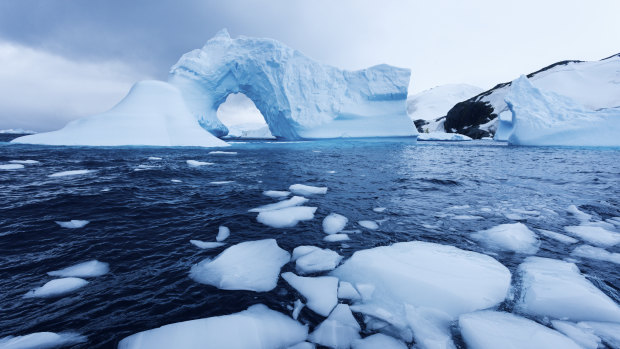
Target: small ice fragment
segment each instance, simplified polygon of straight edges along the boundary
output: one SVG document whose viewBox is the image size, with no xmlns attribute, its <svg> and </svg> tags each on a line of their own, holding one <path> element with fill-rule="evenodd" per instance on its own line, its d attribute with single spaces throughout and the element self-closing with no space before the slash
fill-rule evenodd
<svg viewBox="0 0 620 349">
<path fill-rule="evenodd" d="M 601 341 L 599 337 L 593 334 L 592 331 L 585 328 L 580 327 L 576 324 L 566 321 L 556 320 L 552 320 L 551 322 L 554 328 L 565 335 L 570 338 L 578 344 L 584 349 L 597 349 Z"/>
<path fill-rule="evenodd" d="M 352 349 L 374 349 L 378 348 L 385 349 L 408 349 L 407 345 L 403 342 L 395 338 L 381 333 L 379 333 L 366 337 L 362 339 L 355 340 L 352 344 Z"/>
<path fill-rule="evenodd" d="M 289 347 L 286 349 L 314 349 L 317 347 L 312 343 L 306 342 L 302 342 L 295 345 Z"/>
<path fill-rule="evenodd" d="M 570 205 L 567 209 L 567 212 L 571 213 L 573 216 L 582 222 L 589 222 L 592 217 L 592 215 L 586 213 L 581 211 L 574 205 Z"/>
<path fill-rule="evenodd" d="M 574 238 L 555 232 L 547 230 L 541 229 L 537 229 L 542 235 L 560 242 L 567 244 L 573 244 L 578 242 L 578 240 Z"/>
<path fill-rule="evenodd" d="M 337 305 L 338 301 L 337 295 L 338 279 L 330 276 L 314 277 L 304 277 L 298 276 L 291 272 L 282 273 L 282 278 L 292 287 L 298 291 L 302 296 L 306 298 L 308 308 L 320 315 L 324 316 L 328 316 L 332 309 Z"/>
<path fill-rule="evenodd" d="M 327 234 L 334 234 L 339 232 L 344 229 L 348 222 L 348 218 L 342 215 L 335 213 L 331 213 L 325 217 L 322 223 L 323 230 Z"/>
<path fill-rule="evenodd" d="M 510 251 L 527 254 L 534 254 L 538 251 L 540 244 L 536 234 L 530 230 L 527 226 L 521 223 L 514 223 L 512 224 L 502 224 L 486 230 L 480 231 L 472 235 L 471 237 L 490 248 L 499 250 Z"/>
<path fill-rule="evenodd" d="M 289 187 L 289 191 L 295 194 L 296 195 L 307 196 L 315 194 L 326 194 L 326 193 L 328 189 L 327 187 L 318 187 L 300 184 L 294 184 Z"/>
<path fill-rule="evenodd" d="M 331 174 L 335 174 L 337 172 L 333 170 L 329 170 L 331 171 L 327 171 L 327 173 Z"/>
<path fill-rule="evenodd" d="M 189 166 L 194 167 L 196 167 L 208 165 L 212 165 L 215 163 L 199 161 L 195 160 L 187 160 L 186 162 Z"/>
<path fill-rule="evenodd" d="M 3 164 L 1 165 L 0 166 L 0 170 L 12 170 L 23 169 L 25 165 L 21 164 Z"/>
<path fill-rule="evenodd" d="M 377 207 L 372 209 L 374 210 L 372 211 L 379 213 L 381 213 L 385 211 L 387 209 L 384 207 Z"/>
<path fill-rule="evenodd" d="M 326 235 L 323 239 L 324 241 L 329 242 L 336 242 L 350 240 L 349 236 L 346 234 L 332 234 L 330 235 Z"/>
<path fill-rule="evenodd" d="M 210 184 L 215 185 L 223 185 L 227 184 L 234 183 L 234 181 L 211 181 Z"/>
<path fill-rule="evenodd" d="M 84 170 L 75 170 L 65 171 L 54 173 L 48 176 L 49 177 L 58 177 L 71 176 L 87 174 L 95 171 L 91 170 L 88 170 L 82 169 Z"/>
<path fill-rule="evenodd" d="M 171 179 L 171 182 L 176 183 L 182 183 L 182 181 L 177 179 Z"/>
<path fill-rule="evenodd" d="M 375 230 L 379 228 L 379 226 L 375 221 L 369 220 L 361 220 L 363 221 L 358 221 L 358 224 L 366 229 Z"/>
<path fill-rule="evenodd" d="M 327 249 L 318 249 L 300 257 L 296 261 L 296 269 L 299 273 L 304 274 L 333 270 L 339 264 L 343 257 L 334 251 Z"/>
<path fill-rule="evenodd" d="M 512 220 L 517 221 L 521 221 L 526 220 L 526 218 L 518 214 L 514 213 L 504 213 L 504 216 L 509 219 Z"/>
<path fill-rule="evenodd" d="M 24 298 L 41 298 L 56 297 L 64 295 L 73 292 L 89 283 L 87 281 L 81 278 L 71 277 L 64 278 L 55 279 L 48 282 L 42 286 L 34 289 L 28 292 L 24 296 Z"/>
<path fill-rule="evenodd" d="M 340 281 L 339 283 L 338 294 L 338 298 L 341 299 L 357 300 L 361 299 L 361 297 L 357 290 L 355 289 L 351 283 L 344 281 Z"/>
<path fill-rule="evenodd" d="M 453 342 L 450 327 L 453 318 L 446 313 L 436 309 L 423 307 L 416 307 L 407 303 L 405 306 L 406 319 L 412 331 L 416 343 L 420 349 L 432 349 L 436 348 L 451 349 L 457 349 Z"/>
<path fill-rule="evenodd" d="M 320 250 L 320 248 L 315 246 L 309 246 L 303 245 L 296 247 L 293 251 L 291 261 L 295 261 L 299 258 L 310 253 L 315 251 Z"/>
<path fill-rule="evenodd" d="M 223 246 L 225 245 L 225 243 L 219 242 L 207 242 L 199 240 L 190 240 L 190 243 L 199 248 L 204 249 L 211 249 Z"/>
<path fill-rule="evenodd" d="M 292 314 L 293 319 L 297 320 L 299 315 L 301 311 L 305 305 L 304 304 L 301 300 L 297 299 L 294 303 L 294 306 Z"/>
<path fill-rule="evenodd" d="M 237 152 L 223 151 L 211 151 L 207 154 L 212 155 L 237 155 Z"/>
<path fill-rule="evenodd" d="M 260 212 L 257 217 L 257 221 L 263 224 L 276 228 L 286 228 L 295 226 L 300 221 L 310 220 L 314 218 L 314 214 L 317 208 L 315 207 L 298 206 L 294 207 L 290 207 L 271 211 Z"/>
<path fill-rule="evenodd" d="M 9 163 L 18 164 L 35 164 L 40 163 L 39 161 L 35 160 L 10 160 Z"/>
<path fill-rule="evenodd" d="M 51 276 L 70 277 L 77 277 L 81 278 L 90 277 L 96 277 L 104 275 L 109 272 L 109 264 L 95 260 L 90 261 L 81 263 L 62 269 L 50 272 L 47 274 Z"/>
<path fill-rule="evenodd" d="M 220 242 L 223 241 L 229 237 L 230 233 L 230 231 L 228 227 L 224 226 L 219 226 L 218 231 L 218 233 L 216 237 L 216 241 Z"/>
<path fill-rule="evenodd" d="M 8 336 L 0 339 L 0 348 L 5 349 L 33 349 L 56 348 L 87 342 L 87 338 L 77 333 L 71 332 L 62 332 L 58 333 L 50 332 L 37 332 L 31 334 L 20 336 Z"/>
<path fill-rule="evenodd" d="M 613 263 L 620 264 L 620 253 L 612 253 L 600 248 L 587 245 L 580 245 L 574 249 L 571 255 L 579 257 L 610 262 Z"/>
<path fill-rule="evenodd" d="M 592 244 L 604 247 L 610 247 L 614 246 L 620 242 L 620 234 L 613 231 L 608 230 L 604 228 L 596 226 L 583 226 L 568 226 L 564 228 L 566 232 L 578 237 L 583 240 Z"/>
<path fill-rule="evenodd" d="M 291 194 L 290 193 L 289 191 L 280 191 L 272 190 L 268 190 L 263 192 L 263 195 L 274 198 L 282 198 L 286 197 Z"/>
<path fill-rule="evenodd" d="M 155 157 L 151 156 L 153 157 L 148 157 L 148 160 L 156 161 L 161 160 L 163 159 L 160 157 Z"/>
<path fill-rule="evenodd" d="M 77 228 L 81 228 L 90 223 L 90 221 L 84 220 L 71 220 L 69 221 L 55 221 L 58 225 L 64 228 L 73 228 L 71 229 Z"/>
<path fill-rule="evenodd" d="M 353 316 L 348 305 L 339 303 L 326 320 L 325 320 L 309 335 L 308 339 L 313 342 L 323 346 L 339 349 L 345 349 L 350 348 L 353 342 L 360 339 L 359 333 L 361 329 L 358 323 Z"/>
<path fill-rule="evenodd" d="M 458 220 L 479 220 L 484 219 L 484 218 L 480 216 L 468 215 L 454 215 L 456 216 L 452 216 L 451 219 Z"/>
<path fill-rule="evenodd" d="M 299 206 L 309 201 L 309 199 L 299 196 L 294 196 L 289 199 L 280 201 L 276 203 L 264 205 L 257 208 L 250 209 L 248 212 L 260 212 L 271 211 L 285 208 L 290 207 Z"/>
</svg>

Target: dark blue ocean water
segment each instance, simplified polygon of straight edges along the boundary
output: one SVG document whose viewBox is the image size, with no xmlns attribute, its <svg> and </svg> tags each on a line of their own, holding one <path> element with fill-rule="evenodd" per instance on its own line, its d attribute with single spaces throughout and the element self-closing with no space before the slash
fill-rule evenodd
<svg viewBox="0 0 620 349">
<path fill-rule="evenodd" d="M 526 209 L 540 214 L 524 216 L 527 226 L 562 232 L 563 226 L 579 223 L 565 211 L 571 203 L 603 219 L 620 215 L 620 150 L 607 149 L 514 147 L 483 141 L 466 143 L 412 142 L 407 139 L 284 143 L 264 142 L 237 143 L 223 151 L 237 151 L 237 155 L 207 155 L 213 149 L 127 148 L 65 148 L 0 144 L 0 163 L 17 159 L 33 159 L 42 162 L 16 171 L 0 171 L 0 337 L 43 331 L 75 331 L 87 336 L 90 342 L 75 348 L 115 348 L 119 340 L 136 332 L 175 322 L 237 312 L 259 302 L 285 313 L 297 297 L 281 279 L 277 288 L 270 292 L 224 291 L 194 282 L 187 276 L 192 265 L 225 249 L 202 251 L 189 243 L 190 239 L 213 241 L 219 225 L 227 225 L 231 231 L 227 244 L 273 237 L 286 251 L 305 244 L 331 248 L 348 258 L 356 250 L 403 241 L 420 240 L 448 244 L 474 251 L 489 252 L 468 238 L 472 232 L 511 222 L 504 214 Z M 248 209 L 276 201 L 261 194 L 265 190 L 285 190 L 294 182 L 329 187 L 327 195 L 312 196 L 308 205 L 319 207 L 314 219 L 288 229 L 274 229 L 256 222 L 256 213 L 247 213 Z M 52 279 L 45 273 L 92 259 L 108 262 L 112 270 L 76 292 L 59 299 L 23 299 L 24 293 Z M 351 235 L 351 240 L 343 243 L 325 243 L 320 221 L 332 211 L 349 217 L 349 228 L 362 219 L 384 220 L 378 230 Z M 614 263 L 577 259 L 579 268 L 604 292 L 620 303 L 620 272 Z M 542 237 L 543 243 L 538 255 L 556 258 L 568 258 L 573 247 Z M 493 256 L 513 271 L 525 256 L 502 252 Z M 82 229 L 63 229 L 53 222 L 82 218 L 92 222 Z M 54 172 L 87 168 L 96 171 L 83 176 L 48 178 Z M 320 319 L 304 308 L 300 320 L 315 325 Z M 189 159 L 212 162 L 216 165 L 191 168 L 185 162 Z M 478 215 L 485 219 L 461 221 L 454 216 Z M 387 207 L 385 213 L 374 213 L 373 207 Z M 211 181 L 235 181 L 224 185 L 212 185 Z M 141 165 L 155 166 L 146 170 L 134 171 Z M 163 157 L 161 161 L 147 161 L 150 156 Z M 294 269 L 289 263 L 282 271 Z"/>
</svg>

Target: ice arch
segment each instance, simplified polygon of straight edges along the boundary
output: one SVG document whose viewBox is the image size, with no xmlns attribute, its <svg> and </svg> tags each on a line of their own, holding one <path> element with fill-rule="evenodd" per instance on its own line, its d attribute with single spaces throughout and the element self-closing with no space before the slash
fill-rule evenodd
<svg viewBox="0 0 620 349">
<path fill-rule="evenodd" d="M 227 128 L 217 119 L 217 109 L 230 93 L 242 93 L 252 100 L 264 117 L 274 136 L 287 139 L 316 138 L 402 136 L 418 135 L 406 112 L 406 101 L 410 70 L 386 65 L 381 65 L 358 71 L 346 71 L 317 62 L 275 40 L 244 37 L 231 39 L 225 28 L 202 47 L 185 54 L 170 70 L 169 82 L 181 90 L 186 104 L 205 129 L 220 137 L 227 134 Z"/>
</svg>

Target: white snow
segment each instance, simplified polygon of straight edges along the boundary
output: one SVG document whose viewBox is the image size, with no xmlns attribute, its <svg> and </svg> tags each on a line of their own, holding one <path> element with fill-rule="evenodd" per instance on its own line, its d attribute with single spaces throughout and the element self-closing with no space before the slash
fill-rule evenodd
<svg viewBox="0 0 620 349">
<path fill-rule="evenodd" d="M 321 323 L 308 337 L 310 341 L 318 344 L 324 346 L 337 349 L 349 349 L 353 342 L 360 339 L 359 333 L 361 329 L 358 322 L 354 318 L 348 305 L 344 304 L 338 304 L 331 313 L 328 318 Z"/>
<path fill-rule="evenodd" d="M 335 213 L 331 213 L 325 217 L 322 223 L 323 231 L 327 234 L 335 234 L 343 230 L 348 222 L 348 218 L 342 215 Z"/>
<path fill-rule="evenodd" d="M 406 344 L 392 337 L 379 333 L 360 339 L 353 341 L 351 348 L 354 349 L 374 349 L 378 348 L 383 349 L 406 349 L 408 348 Z"/>
<path fill-rule="evenodd" d="M 314 214 L 317 208 L 316 207 L 298 206 L 293 207 L 289 207 L 277 210 L 260 212 L 257 217 L 257 221 L 263 224 L 276 228 L 285 228 L 294 226 L 301 221 L 310 220 L 314 218 Z"/>
<path fill-rule="evenodd" d="M 293 207 L 302 205 L 310 200 L 300 196 L 294 196 L 289 199 L 280 201 L 276 203 L 266 205 L 251 209 L 247 212 L 263 212 L 277 210 L 289 207 Z"/>
<path fill-rule="evenodd" d="M 63 171 L 51 174 L 47 177 L 58 177 L 73 176 L 87 174 L 95 171 L 91 170 L 88 170 L 84 169 L 82 170 L 75 170 Z"/>
<path fill-rule="evenodd" d="M 196 167 L 208 165 L 212 165 L 215 163 L 199 161 L 195 160 L 187 160 L 186 162 L 189 166 L 194 167 Z"/>
<path fill-rule="evenodd" d="M 56 223 L 63 228 L 69 228 L 73 229 L 77 228 L 81 228 L 85 226 L 90 223 L 90 221 L 84 220 L 71 220 L 69 221 L 55 221 L 55 223 Z"/>
<path fill-rule="evenodd" d="M 566 232 L 578 237 L 583 240 L 592 244 L 604 247 L 609 247 L 617 245 L 620 241 L 620 233 L 614 232 L 598 226 L 592 226 L 582 225 L 580 226 L 568 226 L 564 228 Z"/>
<path fill-rule="evenodd" d="M 566 235 L 551 231 L 542 229 L 537 229 L 540 234 L 547 237 L 566 244 L 573 244 L 578 242 L 578 240 L 574 238 L 570 237 Z"/>
<path fill-rule="evenodd" d="M 237 155 L 237 152 L 225 151 L 211 151 L 207 154 L 212 155 Z"/>
<path fill-rule="evenodd" d="M 595 335 L 589 330 L 585 328 L 580 327 L 576 324 L 570 322 L 557 320 L 550 321 L 556 330 L 570 338 L 584 349 L 597 349 L 601 341 L 599 337 Z"/>
<path fill-rule="evenodd" d="M 517 268 L 522 279 L 521 288 L 521 297 L 517 303 L 517 307 L 521 313 L 537 316 L 546 316 L 558 319 L 577 321 L 611 321 L 620 322 L 620 307 L 611 299 L 598 289 L 582 275 L 575 264 L 562 261 L 538 257 L 529 257 Z"/>
<path fill-rule="evenodd" d="M 338 298 L 341 299 L 357 300 L 361 299 L 361 296 L 351 283 L 344 281 L 340 281 L 339 283 L 338 294 Z"/>
<path fill-rule="evenodd" d="M 379 228 L 379 226 L 375 221 L 367 220 L 361 220 L 363 221 L 358 221 L 358 224 L 363 227 L 370 230 L 375 230 Z"/>
<path fill-rule="evenodd" d="M 420 119 L 431 121 L 441 117 L 446 116 L 448 112 L 453 106 L 459 102 L 464 101 L 482 92 L 483 89 L 475 86 L 464 84 L 447 84 L 439 86 L 408 96 L 407 101 L 407 111 L 412 121 Z M 428 130 L 432 132 L 438 130 L 432 129 Z"/>
<path fill-rule="evenodd" d="M 350 239 L 348 235 L 346 234 L 331 234 L 324 237 L 323 240 L 327 242 L 334 242 L 345 241 Z"/>
<path fill-rule="evenodd" d="M 277 139 L 271 133 L 267 124 L 263 121 L 264 122 L 253 122 L 241 123 L 227 126 L 229 132 L 225 138 L 238 139 Z M 218 111 L 218 118 L 220 118 L 220 112 L 222 108 L 221 105 Z M 262 114 L 258 117 L 262 118 Z"/>
<path fill-rule="evenodd" d="M 289 191 L 296 195 L 307 196 L 313 195 L 316 194 L 326 194 L 328 189 L 327 187 L 319 187 L 300 184 L 294 184 L 289 187 Z"/>
<path fill-rule="evenodd" d="M 581 348 L 575 342 L 558 332 L 537 323 L 531 320 L 514 315 L 510 313 L 490 311 L 481 311 L 473 313 L 464 314 L 459 317 L 459 325 L 463 339 L 469 349 L 525 348 L 532 349 L 546 349 L 550 348 L 577 349 Z"/>
<path fill-rule="evenodd" d="M 417 139 L 420 141 L 470 141 L 473 139 L 468 136 L 456 133 L 434 132 L 430 132 L 428 133 L 420 133 Z"/>
<path fill-rule="evenodd" d="M 23 169 L 25 166 L 22 164 L 3 164 L 1 165 L 0 166 L 0 170 L 12 170 Z"/>
<path fill-rule="evenodd" d="M 211 249 L 223 246 L 227 243 L 217 242 L 207 242 L 199 240 L 190 240 L 190 243 L 199 248 L 204 249 Z"/>
<path fill-rule="evenodd" d="M 332 309 L 337 305 L 338 301 L 337 295 L 338 281 L 336 277 L 327 276 L 315 277 L 304 277 L 298 276 L 291 272 L 282 273 L 282 278 L 292 287 L 298 291 L 307 301 L 306 303 L 307 307 L 316 313 L 323 316 L 328 316 Z"/>
<path fill-rule="evenodd" d="M 40 163 L 40 162 L 36 160 L 32 160 L 28 159 L 29 160 L 10 160 L 9 163 L 18 164 L 36 164 Z"/>
<path fill-rule="evenodd" d="M 274 198 L 282 198 L 286 197 L 291 194 L 290 193 L 289 191 L 281 191 L 269 190 L 263 192 L 263 195 Z"/>
<path fill-rule="evenodd" d="M 190 277 L 197 282 L 210 285 L 226 290 L 249 290 L 259 292 L 269 291 L 276 287 L 280 268 L 290 260 L 290 254 L 279 247 L 275 239 L 264 239 L 266 240 L 248 241 L 229 247 L 212 260 L 208 258 L 192 266 L 190 273 Z"/>
<path fill-rule="evenodd" d="M 333 270 L 339 264 L 343 257 L 336 252 L 328 249 L 318 249 L 303 255 L 296 260 L 296 269 L 298 273 L 305 274 Z"/>
<path fill-rule="evenodd" d="M 486 230 L 480 231 L 472 235 L 472 239 L 476 240 L 488 247 L 494 249 L 508 251 L 513 251 L 519 253 L 530 254 L 534 254 L 539 250 L 540 242 L 535 233 L 521 223 L 515 223 L 511 224 L 502 224 Z"/>
<path fill-rule="evenodd" d="M 586 258 L 591 259 L 605 261 L 613 263 L 620 264 L 620 253 L 613 253 L 609 252 L 604 249 L 587 245 L 580 245 L 574 249 L 571 255 L 578 257 Z"/>
<path fill-rule="evenodd" d="M 157 328 L 137 333 L 123 339 L 118 345 L 118 349 L 169 349 L 173 348 L 194 349 L 212 349 L 285 348 L 306 340 L 308 329 L 284 314 L 272 310 L 261 303 L 250 307 L 246 310 L 235 314 L 192 320 L 170 324 Z"/>
<path fill-rule="evenodd" d="M 218 233 L 216 237 L 216 241 L 219 242 L 223 241 L 229 237 L 230 233 L 230 231 L 228 227 L 224 226 L 219 226 L 218 229 Z"/>
<path fill-rule="evenodd" d="M 62 269 L 50 272 L 47 274 L 51 276 L 70 277 L 77 277 L 81 278 L 92 277 L 96 277 L 104 275 L 109 272 L 109 264 L 95 260 L 90 261 L 81 263 Z"/>
<path fill-rule="evenodd" d="M 87 281 L 81 278 L 71 277 L 66 278 L 55 279 L 48 282 L 42 286 L 34 289 L 25 294 L 23 298 L 41 298 L 58 297 L 73 292 L 89 283 Z"/>
<path fill-rule="evenodd" d="M 273 39 L 244 37 L 231 38 L 226 30 L 222 30 L 202 47 L 184 54 L 170 70 L 169 81 L 180 89 L 191 112 L 204 128 L 219 136 L 227 135 L 228 130 L 217 117 L 217 109 L 231 93 L 242 93 L 251 99 L 266 121 L 273 136 L 286 139 L 298 139 L 356 137 L 412 136 L 418 133 L 406 113 L 406 100 L 411 70 L 389 66 L 384 64 L 357 71 L 346 71 L 314 61 L 303 54 Z"/>
<path fill-rule="evenodd" d="M 86 342 L 87 338 L 77 333 L 71 332 L 62 332 L 58 333 L 50 332 L 38 332 L 20 336 L 8 336 L 0 339 L 0 349 L 38 349 L 57 348 Z"/>
</svg>

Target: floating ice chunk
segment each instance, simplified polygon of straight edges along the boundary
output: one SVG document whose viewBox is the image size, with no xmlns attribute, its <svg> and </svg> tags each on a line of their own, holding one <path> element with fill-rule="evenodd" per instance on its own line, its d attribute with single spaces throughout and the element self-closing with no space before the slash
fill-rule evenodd
<svg viewBox="0 0 620 349">
<path fill-rule="evenodd" d="M 585 322 L 581 322 L 577 325 L 584 328 L 593 330 L 596 335 L 601 338 L 612 348 L 620 348 L 620 324 L 616 323 L 600 322 L 596 322 L 589 321 Z"/>
<path fill-rule="evenodd" d="M 586 226 L 582 225 L 580 226 L 568 226 L 564 228 L 567 232 L 573 235 L 578 237 L 583 240 L 592 244 L 605 247 L 609 247 L 614 246 L 620 242 L 620 234 L 606 229 L 601 227 L 595 226 Z"/>
<path fill-rule="evenodd" d="M 155 161 L 162 160 L 162 158 L 160 157 L 156 157 L 150 156 L 152 157 L 148 157 L 148 160 Z"/>
<path fill-rule="evenodd" d="M 218 231 L 218 233 L 216 237 L 216 241 L 220 242 L 223 241 L 229 237 L 230 233 L 230 231 L 228 227 L 224 226 L 219 226 Z"/>
<path fill-rule="evenodd" d="M 211 181 L 210 184 L 215 185 L 223 185 L 227 184 L 234 183 L 234 181 Z"/>
<path fill-rule="evenodd" d="M 171 179 L 171 182 L 174 183 L 182 183 L 182 181 L 177 179 Z"/>
<path fill-rule="evenodd" d="M 620 253 L 611 253 L 601 248 L 591 246 L 587 245 L 580 245 L 574 249 L 571 255 L 579 257 L 597 260 L 606 261 L 613 263 L 620 264 Z"/>
<path fill-rule="evenodd" d="M 215 163 L 199 161 L 195 160 L 187 160 L 186 162 L 189 166 L 194 167 L 196 167 L 208 165 L 212 165 Z"/>
<path fill-rule="evenodd" d="M 261 206 L 257 208 L 250 209 L 249 212 L 260 212 L 271 211 L 285 208 L 290 207 L 300 206 L 309 201 L 309 199 L 299 196 L 294 196 L 290 198 L 290 199 L 271 204 Z"/>
<path fill-rule="evenodd" d="M 408 349 L 407 345 L 403 342 L 392 337 L 388 336 L 384 334 L 379 333 L 367 337 L 362 339 L 355 340 L 352 344 L 352 349 L 374 349 L 378 348 L 385 349 Z"/>
<path fill-rule="evenodd" d="M 291 194 L 290 193 L 289 191 L 281 191 L 269 190 L 263 192 L 263 195 L 274 198 L 282 198 L 286 197 Z"/>
<path fill-rule="evenodd" d="M 297 206 L 295 207 L 290 207 L 282 209 L 270 211 L 260 212 L 257 217 L 257 221 L 263 224 L 276 228 L 286 228 L 295 226 L 300 221 L 310 220 L 314 218 L 314 214 L 317 208 L 315 207 Z"/>
<path fill-rule="evenodd" d="M 211 151 L 207 154 L 212 155 L 237 155 L 237 152 L 223 151 Z"/>
<path fill-rule="evenodd" d="M 312 343 L 306 342 L 302 342 L 295 345 L 289 347 L 286 349 L 314 349 L 316 348 L 314 344 Z"/>
<path fill-rule="evenodd" d="M 341 299 L 357 300 L 361 299 L 361 296 L 351 283 L 344 281 L 340 281 L 342 282 L 339 282 L 338 294 L 338 298 Z"/>
<path fill-rule="evenodd" d="M 248 241 L 229 247 L 213 259 L 206 259 L 192 267 L 190 271 L 190 277 L 197 282 L 214 286 L 226 290 L 247 290 L 259 292 L 269 291 L 276 287 L 280 268 L 290 260 L 289 253 L 280 248 L 274 238 L 255 241 Z"/>
<path fill-rule="evenodd" d="M 36 349 L 57 348 L 86 342 L 87 338 L 77 333 L 71 332 L 62 332 L 58 333 L 50 332 L 37 332 L 31 334 L 20 336 L 8 336 L 0 339 L 0 348 L 5 349 Z"/>
<path fill-rule="evenodd" d="M 28 159 L 29 160 L 10 160 L 9 163 L 18 164 L 36 164 L 40 163 L 40 162 L 36 160 L 32 160 Z"/>
<path fill-rule="evenodd" d="M 583 348 L 586 349 L 596 349 L 600 345 L 601 339 L 595 335 L 590 330 L 580 327 L 575 324 L 571 322 L 556 320 L 551 321 L 554 328 L 571 339 Z"/>
<path fill-rule="evenodd" d="M 347 349 L 351 347 L 352 343 L 360 338 L 359 333 L 361 329 L 358 323 L 353 316 L 348 305 L 339 303 L 326 320 L 325 320 L 309 335 L 308 339 L 312 342 L 335 349 Z"/>
<path fill-rule="evenodd" d="M 58 225 L 64 228 L 69 228 L 73 229 L 77 228 L 81 228 L 90 223 L 90 221 L 84 220 L 71 220 L 69 221 L 55 221 Z"/>
<path fill-rule="evenodd" d="M 512 220 L 519 221 L 526 220 L 526 218 L 518 214 L 514 213 L 504 213 L 504 216 L 509 219 Z"/>
<path fill-rule="evenodd" d="M 23 169 L 25 166 L 22 164 L 3 164 L 1 165 L 0 166 L 0 170 L 12 170 Z"/>
<path fill-rule="evenodd" d="M 333 270 L 339 264 L 343 257 L 336 252 L 328 249 L 317 249 L 296 259 L 296 270 L 302 274 L 307 274 L 316 272 Z"/>
<path fill-rule="evenodd" d="M 490 311 L 481 311 L 473 313 L 464 314 L 459 317 L 459 325 L 463 339 L 469 349 L 525 348 L 532 349 L 546 349 L 551 348 L 574 349 L 580 348 L 575 342 L 558 332 L 530 320 L 509 313 Z"/>
<path fill-rule="evenodd" d="M 456 216 L 452 216 L 451 219 L 458 220 L 480 220 L 484 219 L 484 218 L 480 216 L 468 215 L 454 215 Z"/>
<path fill-rule="evenodd" d="M 611 299 L 597 288 L 582 275 L 575 264 L 562 261 L 538 257 L 529 257 L 517 268 L 522 278 L 521 291 L 521 297 L 517 303 L 517 308 L 521 313 L 537 316 L 546 316 L 554 318 L 575 321 L 605 321 L 620 322 L 620 307 Z"/>
<path fill-rule="evenodd" d="M 331 213 L 325 217 L 322 223 L 323 230 L 327 234 L 334 234 L 339 232 L 343 230 L 348 222 L 348 218 L 342 215 L 335 213 Z"/>
<path fill-rule="evenodd" d="M 95 171 L 91 170 L 88 170 L 82 169 L 84 170 L 75 170 L 65 171 L 54 173 L 48 176 L 49 177 L 58 177 L 73 176 L 87 174 Z"/>
<path fill-rule="evenodd" d="M 290 272 L 282 273 L 282 278 L 286 281 L 304 297 L 306 298 L 308 308 L 320 315 L 324 316 L 328 316 L 332 309 L 337 305 L 338 301 L 337 294 L 338 282 L 337 278 L 328 276 L 316 277 L 301 277 Z"/>
<path fill-rule="evenodd" d="M 578 242 L 578 240 L 574 238 L 555 232 L 547 230 L 541 229 L 537 229 L 542 235 L 560 242 L 567 244 L 573 244 Z"/>
<path fill-rule="evenodd" d="M 319 250 L 321 250 L 319 247 L 302 245 L 297 247 L 293 250 L 291 261 L 295 261 L 299 258 L 312 252 Z"/>
<path fill-rule="evenodd" d="M 384 207 L 377 207 L 372 209 L 374 210 L 372 211 L 379 213 L 381 213 L 385 211 L 387 209 Z"/>
<path fill-rule="evenodd" d="M 452 319 L 448 314 L 436 309 L 421 307 L 417 307 L 407 304 L 405 307 L 406 316 L 409 326 L 412 330 L 416 343 L 420 349 L 433 349 L 437 348 L 448 349 L 457 349 L 453 342 L 450 330 L 450 326 Z"/>
<path fill-rule="evenodd" d="M 350 239 L 348 235 L 346 234 L 332 234 L 324 237 L 323 240 L 327 242 L 334 242 L 345 241 Z"/>
<path fill-rule="evenodd" d="M 32 297 L 41 298 L 58 297 L 75 291 L 80 288 L 88 284 L 88 281 L 80 278 L 72 277 L 65 278 L 55 279 L 48 282 L 41 287 L 36 288 L 30 291 L 24 295 L 24 298 L 34 298 Z"/>
<path fill-rule="evenodd" d="M 294 184 L 289 187 L 289 191 L 296 195 L 307 196 L 315 194 L 326 194 L 326 193 L 328 189 L 327 187 L 319 187 L 300 184 Z"/>
<path fill-rule="evenodd" d="M 81 278 L 90 277 L 96 277 L 104 275 L 109 272 L 109 264 L 95 260 L 90 261 L 81 263 L 59 270 L 48 272 L 48 275 L 52 276 L 69 277 L 77 277 Z"/>
<path fill-rule="evenodd" d="M 337 172 L 333 170 L 329 170 L 329 171 L 326 172 L 330 174 L 334 174 Z"/>
<path fill-rule="evenodd" d="M 519 253 L 530 254 L 534 254 L 539 250 L 540 242 L 535 233 L 528 229 L 527 226 L 521 223 L 514 223 L 512 224 L 502 224 L 489 229 L 477 232 L 471 236 L 473 239 L 478 241 L 490 248 L 499 250 L 512 251 Z"/>
<path fill-rule="evenodd" d="M 366 229 L 375 230 L 379 228 L 379 226 L 375 221 L 367 220 L 361 220 L 363 221 L 358 221 L 358 224 Z"/>
<path fill-rule="evenodd" d="M 199 240 L 190 240 L 190 243 L 199 248 L 204 249 L 211 249 L 223 246 L 225 245 L 225 243 L 219 242 L 207 242 Z"/>
<path fill-rule="evenodd" d="M 297 320 L 299 315 L 301 311 L 305 305 L 302 301 L 298 299 L 294 302 L 294 306 L 292 315 L 293 319 Z"/>
<path fill-rule="evenodd" d="M 166 325 L 158 328 L 140 332 L 125 338 L 118 344 L 118 349 L 168 349 L 172 348 L 195 349 L 219 349 L 223 348 L 232 349 L 261 348 L 284 348 L 306 340 L 308 329 L 284 314 L 272 310 L 262 304 L 257 304 L 244 311 L 234 314 L 187 321 Z"/>
<path fill-rule="evenodd" d="M 405 316 L 403 304 L 433 308 L 443 311 L 454 317 L 462 313 L 492 307 L 503 301 L 509 289 L 511 277 L 510 271 L 494 259 L 486 255 L 459 249 L 451 246 L 415 241 L 357 251 L 331 274 L 344 281 L 354 284 L 364 300 L 360 303 L 384 309 L 395 319 L 405 324 Z M 366 296 L 361 285 L 367 284 L 375 288 L 371 296 Z"/>
<path fill-rule="evenodd" d="M 579 210 L 576 205 L 571 205 L 567 208 L 567 212 L 571 213 L 575 217 L 582 222 L 589 222 L 592 217 L 592 215 L 591 215 Z"/>
</svg>

